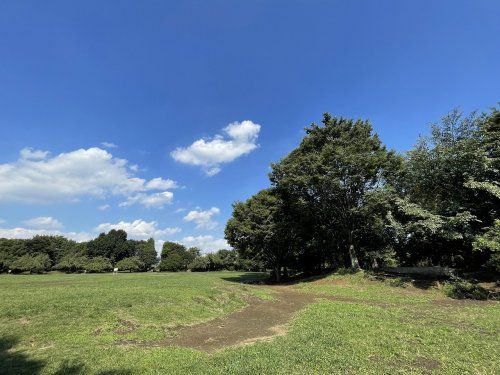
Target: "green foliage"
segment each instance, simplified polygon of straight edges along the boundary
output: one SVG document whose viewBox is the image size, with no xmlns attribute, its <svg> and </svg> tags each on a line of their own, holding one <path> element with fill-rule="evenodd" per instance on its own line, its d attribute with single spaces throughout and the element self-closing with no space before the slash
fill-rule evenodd
<svg viewBox="0 0 500 375">
<path fill-rule="evenodd" d="M 186 247 L 181 244 L 167 241 L 163 244 L 161 256 L 161 261 L 159 267 L 160 271 L 183 271 L 187 270 L 188 266 L 195 258 L 200 251 L 196 248 L 186 249 Z"/>
<path fill-rule="evenodd" d="M 192 271 L 200 272 L 203 271 L 218 271 L 223 270 L 232 271 L 236 270 L 241 271 L 259 271 L 263 269 L 262 265 L 253 260 L 241 258 L 236 250 L 230 250 L 222 249 L 214 253 L 198 256 L 189 264 L 188 268 Z"/>
<path fill-rule="evenodd" d="M 46 254 L 38 254 L 36 255 L 26 254 L 17 259 L 10 264 L 11 270 L 16 273 L 21 272 L 38 273 L 42 273 L 50 269 L 50 257 Z"/>
<path fill-rule="evenodd" d="M 61 261 L 53 267 L 53 269 L 71 273 L 74 272 L 80 272 L 86 270 L 89 260 L 85 255 L 71 254 L 61 259 Z"/>
<path fill-rule="evenodd" d="M 109 258 L 98 256 L 90 259 L 89 260 L 86 266 L 86 268 L 87 272 L 92 273 L 99 273 L 108 272 L 112 271 L 113 267 Z"/>
<path fill-rule="evenodd" d="M 26 244 L 26 240 L 18 239 L 10 239 L 0 238 L 0 272 L 4 272 L 8 270 L 11 263 L 13 262 L 18 258 L 26 254 L 27 253 Z"/>
<path fill-rule="evenodd" d="M 134 257 L 125 258 L 116 263 L 116 266 L 120 271 L 123 270 L 131 272 L 137 272 L 142 270 L 145 268 L 144 264 L 138 256 L 134 256 Z"/>
<path fill-rule="evenodd" d="M 127 241 L 127 235 L 126 231 L 113 229 L 107 233 L 102 233 L 96 238 L 88 242 L 87 247 L 88 255 L 91 257 L 95 257 L 99 256 L 109 258 L 111 261 L 116 262 L 127 257 L 133 256 L 135 251 L 133 242 Z"/>
<path fill-rule="evenodd" d="M 490 228 L 489 228 L 483 233 L 477 236 L 476 237 L 473 244 L 474 250 L 478 251 L 482 251 L 491 253 L 490 259 L 488 263 L 491 266 L 496 269 L 496 271 L 500 273 L 500 219 L 497 219 Z"/>
<path fill-rule="evenodd" d="M 173 252 L 166 255 L 168 256 L 163 257 L 159 265 L 159 270 L 162 271 L 174 272 L 181 271 L 186 269 L 186 266 L 183 257 L 177 252 Z"/>
<path fill-rule="evenodd" d="M 284 205 L 274 189 L 266 189 L 261 191 L 246 201 L 233 204 L 233 213 L 226 225 L 225 236 L 231 246 L 236 249 L 241 257 L 265 263 L 269 267 L 274 269 L 277 282 L 281 275 L 281 267 L 285 265 L 291 253 L 293 244 L 289 244 L 293 230 L 286 223 L 290 224 L 286 218 Z"/>
<path fill-rule="evenodd" d="M 157 258 L 158 256 L 155 248 L 155 244 L 154 239 L 151 238 L 146 241 L 136 241 L 135 243 L 136 253 L 143 265 L 143 270 L 148 270 L 152 268 L 157 262 Z"/>
<path fill-rule="evenodd" d="M 271 182 L 283 196 L 300 203 L 302 207 L 299 212 L 309 218 L 310 226 L 305 234 L 310 246 L 328 246 L 331 252 L 328 256 L 344 265 L 349 264 L 354 267 L 358 267 L 357 249 L 361 244 L 366 217 L 362 209 L 367 194 L 381 184 L 383 175 L 396 160 L 393 153 L 387 151 L 367 121 L 335 118 L 325 113 L 321 125 L 313 124 L 306 129 L 306 134 L 299 147 L 278 163 L 272 165 Z M 322 240 L 318 245 L 316 239 Z"/>
<path fill-rule="evenodd" d="M 314 272 L 323 268 L 395 266 L 444 266 L 468 269 L 478 269 L 487 265 L 498 268 L 499 261 L 497 221 L 500 214 L 500 112 L 495 108 L 489 114 L 464 116 L 458 111 L 453 111 L 432 127 L 431 135 L 418 141 L 417 145 L 404 156 L 387 151 L 367 121 L 334 118 L 325 113 L 321 125 L 313 124 L 306 129 L 306 134 L 299 147 L 273 166 L 270 178 L 273 188 L 261 191 L 244 202 L 238 202 L 233 205 L 233 214 L 226 226 L 225 234 L 228 241 L 243 257 L 265 262 L 265 266 L 273 268 L 278 277 L 283 266 L 306 272 Z"/>
<path fill-rule="evenodd" d="M 446 284 L 444 288 L 444 292 L 448 297 L 456 299 L 465 299 L 484 300 L 488 299 L 488 291 L 480 286 L 465 280 L 454 278 L 451 282 Z"/>
<path fill-rule="evenodd" d="M 188 267 L 191 271 L 198 272 L 205 272 L 209 270 L 209 266 L 210 264 L 209 260 L 207 256 L 201 256 L 197 257 L 190 263 Z"/>
</svg>

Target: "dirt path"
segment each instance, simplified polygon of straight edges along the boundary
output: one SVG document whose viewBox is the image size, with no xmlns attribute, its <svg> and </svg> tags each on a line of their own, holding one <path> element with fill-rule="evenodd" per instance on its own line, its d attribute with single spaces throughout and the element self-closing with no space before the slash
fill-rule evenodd
<svg viewBox="0 0 500 375">
<path fill-rule="evenodd" d="M 246 344 L 267 339 L 286 332 L 284 325 L 290 321 L 296 312 L 315 300 L 317 296 L 300 292 L 291 287 L 283 286 L 270 287 L 275 292 L 273 296 L 276 300 L 261 300 L 253 297 L 248 306 L 229 315 L 196 325 L 182 328 L 178 331 L 176 336 L 162 341 L 160 346 L 172 346 L 189 347 L 208 352 L 212 352 L 229 346 Z"/>
</svg>

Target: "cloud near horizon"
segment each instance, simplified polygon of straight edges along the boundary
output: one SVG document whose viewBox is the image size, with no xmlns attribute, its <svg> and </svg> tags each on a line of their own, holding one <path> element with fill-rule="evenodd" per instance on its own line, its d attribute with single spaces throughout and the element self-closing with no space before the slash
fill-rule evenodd
<svg viewBox="0 0 500 375">
<path fill-rule="evenodd" d="M 56 219 L 52 217 L 48 217 L 42 216 L 44 217 L 38 217 L 27 220 L 26 219 L 23 223 L 30 228 L 34 229 L 51 230 L 58 230 L 63 229 L 64 226 Z"/>
<path fill-rule="evenodd" d="M 126 198 L 122 205 L 142 204 L 147 207 L 155 207 L 160 208 L 172 201 L 173 193 L 168 190 L 178 187 L 175 181 L 158 177 L 148 180 L 136 177 L 133 166 L 130 166 L 127 160 L 114 157 L 110 152 L 97 147 L 87 149 L 80 149 L 50 157 L 50 152 L 26 148 L 22 149 L 18 160 L 12 163 L 0 164 L 0 202 L 12 202 L 41 204 L 45 203 L 66 202 L 75 202 L 84 197 L 91 197 L 104 198 L 110 196 L 121 196 Z"/>
<path fill-rule="evenodd" d="M 173 159 L 181 163 L 197 166 L 201 166 L 204 172 L 208 176 L 212 176 L 220 172 L 222 164 L 231 162 L 241 156 L 249 153 L 258 147 L 257 140 L 261 126 L 249 120 L 231 123 L 223 129 L 224 136 L 219 134 L 210 139 L 200 139 L 195 141 L 190 145 L 186 147 L 179 147 L 170 153 Z"/>
</svg>

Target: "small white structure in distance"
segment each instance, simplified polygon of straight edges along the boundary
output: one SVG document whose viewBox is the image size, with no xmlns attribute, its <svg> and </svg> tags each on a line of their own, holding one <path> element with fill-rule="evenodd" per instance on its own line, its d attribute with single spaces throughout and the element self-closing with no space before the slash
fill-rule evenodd
<svg viewBox="0 0 500 375">
<path fill-rule="evenodd" d="M 117 274 L 118 273 L 118 269 L 116 266 L 113 270 L 113 275 Z"/>
</svg>

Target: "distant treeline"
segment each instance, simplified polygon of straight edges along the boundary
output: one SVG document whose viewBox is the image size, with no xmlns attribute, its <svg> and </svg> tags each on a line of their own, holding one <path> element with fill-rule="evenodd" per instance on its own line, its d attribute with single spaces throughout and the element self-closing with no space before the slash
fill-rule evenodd
<svg viewBox="0 0 500 375">
<path fill-rule="evenodd" d="M 276 280 L 290 269 L 306 272 L 314 272 L 326 268 L 396 266 L 445 266 L 469 270 L 500 271 L 500 111 L 493 108 L 489 113 L 464 116 L 458 111 L 454 111 L 433 126 L 429 137 L 419 139 L 415 147 L 404 154 L 386 149 L 368 121 L 337 118 L 325 113 L 321 125 L 313 124 L 305 129 L 306 134 L 299 146 L 280 161 L 271 165 L 270 179 L 271 187 L 259 192 L 247 200 L 233 204 L 233 213 L 225 228 L 226 240 L 244 257 L 258 260 L 274 270 Z M 398 131 L 405 133 L 404 123 Z"/>
<path fill-rule="evenodd" d="M 234 250 L 220 250 L 214 254 L 201 255 L 201 251 L 197 248 L 187 248 L 180 244 L 165 241 L 160 258 L 158 258 L 153 238 L 143 241 L 127 239 L 127 233 L 122 230 L 112 230 L 107 233 L 102 233 L 96 238 L 90 241 L 78 243 L 61 236 L 36 236 L 30 239 L 10 239 L 0 238 L 0 272 L 25 273 L 41 273 L 53 270 L 71 273 L 84 272 L 95 273 L 112 271 L 115 267 L 122 271 L 138 272 L 151 270 L 172 271 L 192 270 L 197 271 L 232 270 L 258 270 L 262 268 L 259 262 L 242 259 Z"/>
</svg>

